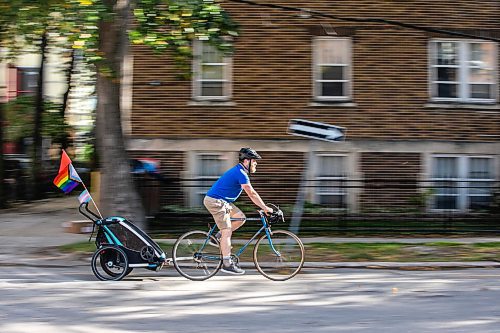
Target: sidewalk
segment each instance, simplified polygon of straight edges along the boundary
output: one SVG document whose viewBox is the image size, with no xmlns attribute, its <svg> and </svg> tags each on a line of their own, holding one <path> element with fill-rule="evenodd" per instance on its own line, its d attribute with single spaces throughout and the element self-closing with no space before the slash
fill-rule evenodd
<svg viewBox="0 0 500 333">
<path fill-rule="evenodd" d="M 54 249 L 58 246 L 77 242 L 88 241 L 89 234 L 76 234 L 66 233 L 62 225 L 66 222 L 86 220 L 83 216 L 78 213 L 78 201 L 75 195 L 52 199 L 48 199 L 27 204 L 23 204 L 6 210 L 0 210 L 0 266 L 13 265 L 48 267 L 68 266 L 68 261 L 72 261 L 72 265 L 86 265 L 90 264 L 90 259 L 77 254 L 61 254 Z M 404 269 L 425 269 L 485 267 L 500 267 L 500 262 L 482 261 L 478 262 L 414 262 L 410 263 L 388 262 L 306 262 L 305 267 L 332 268 L 381 268 Z M 302 239 L 304 243 L 320 242 L 329 243 L 350 243 L 354 242 L 377 243 L 385 242 L 402 243 L 416 243 L 450 241 L 467 244 L 486 242 L 500 242 L 500 237 L 448 238 L 346 238 L 315 237 Z"/>
<path fill-rule="evenodd" d="M 73 196 L 49 199 L 13 206 L 15 207 L 4 210 L 0 210 L 0 265 L 7 265 L 15 263 L 34 262 L 38 260 L 55 260 L 60 258 L 60 254 L 53 253 L 48 249 L 66 244 L 83 241 L 88 239 L 88 235 L 65 233 L 62 224 L 68 221 L 83 220 L 84 218 L 78 212 L 78 202 L 77 198 Z"/>
</svg>

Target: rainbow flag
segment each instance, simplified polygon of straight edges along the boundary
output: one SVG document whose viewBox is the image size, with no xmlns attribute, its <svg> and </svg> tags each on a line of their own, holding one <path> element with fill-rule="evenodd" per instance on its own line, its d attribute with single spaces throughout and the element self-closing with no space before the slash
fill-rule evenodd
<svg viewBox="0 0 500 333">
<path fill-rule="evenodd" d="M 72 161 L 64 150 L 62 150 L 62 155 L 60 165 L 59 172 L 53 182 L 60 189 L 67 194 L 69 193 L 82 182 L 82 181 L 77 172 L 72 165 Z"/>
</svg>

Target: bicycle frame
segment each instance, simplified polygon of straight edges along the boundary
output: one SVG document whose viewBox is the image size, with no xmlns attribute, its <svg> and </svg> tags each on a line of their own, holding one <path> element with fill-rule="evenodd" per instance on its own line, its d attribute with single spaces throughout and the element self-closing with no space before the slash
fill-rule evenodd
<svg viewBox="0 0 500 333">
<path fill-rule="evenodd" d="M 280 252 L 276 250 L 272 241 L 271 234 L 271 227 L 266 219 L 263 211 L 259 211 L 260 218 L 246 218 L 245 221 L 261 221 L 262 225 L 258 231 L 242 246 L 234 256 L 238 258 L 253 241 L 264 231 L 265 231 L 268 240 L 271 248 L 277 256 L 281 256 Z M 215 225 L 210 228 L 207 239 L 205 241 L 200 250 L 201 251 L 203 250 L 209 241 L 210 236 L 211 236 L 217 227 L 216 223 Z M 232 218 L 231 221 L 240 221 L 244 219 L 238 218 Z"/>
</svg>

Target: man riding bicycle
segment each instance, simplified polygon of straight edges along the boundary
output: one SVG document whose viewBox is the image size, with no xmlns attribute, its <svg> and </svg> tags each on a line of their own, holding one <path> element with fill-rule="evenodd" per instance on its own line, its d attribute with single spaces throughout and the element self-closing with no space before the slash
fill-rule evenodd
<svg viewBox="0 0 500 333">
<path fill-rule="evenodd" d="M 207 209 L 212 215 L 216 224 L 220 230 L 215 237 L 219 239 L 223 261 L 222 271 L 227 273 L 240 275 L 246 273 L 236 263 L 231 260 L 231 240 L 232 232 L 241 227 L 245 223 L 246 215 L 232 202 L 236 201 L 242 192 L 244 190 L 253 203 L 261 209 L 267 214 L 272 213 L 273 209 L 267 206 L 252 186 L 250 182 L 250 174 L 256 172 L 257 160 L 262 158 L 256 151 L 250 148 L 241 148 L 239 152 L 239 163 L 224 173 L 212 186 L 208 191 L 204 199 L 204 204 Z M 231 222 L 231 218 L 237 219 Z"/>
</svg>

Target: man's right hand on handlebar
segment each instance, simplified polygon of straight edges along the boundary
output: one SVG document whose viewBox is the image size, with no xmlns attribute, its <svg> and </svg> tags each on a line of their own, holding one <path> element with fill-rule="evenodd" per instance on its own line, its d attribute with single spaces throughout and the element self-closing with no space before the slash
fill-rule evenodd
<svg viewBox="0 0 500 333">
<path fill-rule="evenodd" d="M 263 210 L 266 215 L 272 214 L 274 212 L 272 208 L 266 205 Z"/>
</svg>

